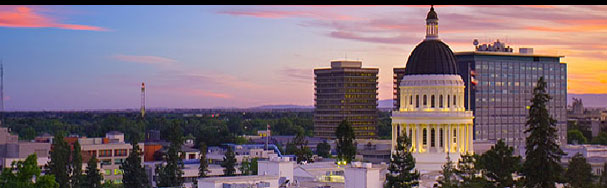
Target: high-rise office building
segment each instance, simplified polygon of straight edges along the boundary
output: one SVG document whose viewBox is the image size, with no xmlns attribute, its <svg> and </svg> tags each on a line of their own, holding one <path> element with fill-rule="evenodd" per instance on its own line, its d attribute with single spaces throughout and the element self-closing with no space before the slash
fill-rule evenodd
<svg viewBox="0 0 607 188">
<path fill-rule="evenodd" d="M 495 141 L 502 138 L 507 144 L 516 148 L 524 148 L 526 135 L 525 133 L 528 108 L 531 104 L 530 100 L 533 96 L 533 90 L 539 78 L 543 76 L 547 84 L 547 91 L 552 98 L 548 103 L 547 108 L 551 116 L 557 120 L 558 140 L 562 145 L 566 143 L 566 131 L 567 79 L 566 64 L 559 61 L 562 56 L 533 54 L 533 48 L 521 48 L 518 53 L 514 53 L 512 49 L 498 40 L 491 45 L 484 44 L 476 46 L 476 50 L 471 52 L 456 52 L 459 71 L 466 85 L 465 105 L 467 109 L 474 111 L 474 132 L 475 140 L 484 140 Z M 475 46 L 479 43 L 475 41 Z"/>
<path fill-rule="evenodd" d="M 331 68 L 319 68 L 314 70 L 315 76 L 315 112 L 314 116 L 315 136 L 325 138 L 335 138 L 335 130 L 343 119 L 347 120 L 351 123 L 357 138 L 376 138 L 377 134 L 376 126 L 378 119 L 377 101 L 378 77 L 378 68 L 362 68 L 362 61 L 345 61 L 331 61 Z"/>
<path fill-rule="evenodd" d="M 400 91 L 399 86 L 402 79 L 405 74 L 405 68 L 403 67 L 397 67 L 393 68 L 393 111 L 398 111 L 398 110 L 400 107 Z"/>
</svg>

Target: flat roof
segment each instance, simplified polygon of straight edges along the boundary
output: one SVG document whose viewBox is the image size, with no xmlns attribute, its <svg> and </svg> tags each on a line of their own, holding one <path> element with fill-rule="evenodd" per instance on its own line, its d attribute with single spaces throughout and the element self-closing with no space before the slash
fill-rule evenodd
<svg viewBox="0 0 607 188">
<path fill-rule="evenodd" d="M 251 175 L 247 176 L 242 176 L 214 177 L 199 178 L 199 180 L 201 180 L 205 182 L 220 182 L 225 183 L 234 182 L 251 181 L 262 180 L 266 180 L 279 179 L 279 176 L 265 175 Z"/>
<path fill-rule="evenodd" d="M 494 52 L 476 51 L 465 51 L 461 52 L 455 52 L 454 55 L 484 55 L 503 56 L 511 56 L 530 57 L 545 57 L 562 58 L 566 56 L 563 56 L 554 55 L 538 54 L 523 54 L 519 53 L 501 52 Z"/>
</svg>

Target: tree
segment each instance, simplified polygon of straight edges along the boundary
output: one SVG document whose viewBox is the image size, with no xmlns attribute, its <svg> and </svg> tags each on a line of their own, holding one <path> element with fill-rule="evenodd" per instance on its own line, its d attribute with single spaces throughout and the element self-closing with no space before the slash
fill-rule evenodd
<svg viewBox="0 0 607 188">
<path fill-rule="evenodd" d="M 329 158 L 331 156 L 330 152 L 331 148 L 330 144 L 327 143 L 326 140 L 321 143 L 317 144 L 317 155 L 318 155 L 325 158 Z"/>
<path fill-rule="evenodd" d="M 234 176 L 236 171 L 235 167 L 237 162 L 235 156 L 235 154 L 232 148 L 228 146 L 227 150 L 224 157 L 223 161 L 220 166 L 224 168 L 224 176 Z"/>
<path fill-rule="evenodd" d="M 73 148 L 71 158 L 71 163 L 72 167 L 71 168 L 73 169 L 71 177 L 71 187 L 73 188 L 77 188 L 81 187 L 81 182 L 83 177 L 82 174 L 82 162 L 81 147 L 78 141 L 76 140 L 77 141 L 73 144 Z"/>
<path fill-rule="evenodd" d="M 603 132 L 600 132 L 597 136 L 593 137 L 591 142 L 592 144 L 607 145 L 607 133 Z"/>
<path fill-rule="evenodd" d="M 557 138 L 556 120 L 551 117 L 547 110 L 546 105 L 551 98 L 546 91 L 546 83 L 543 77 L 540 77 L 533 91 L 534 96 L 531 100 L 532 103 L 530 107 L 526 125 L 528 127 L 525 133 L 529 134 L 526 140 L 526 158 L 521 172 L 524 177 L 524 186 L 531 187 L 554 188 L 556 182 L 560 182 L 563 170 L 560 164 L 560 160 L 564 153 L 556 142 Z"/>
<path fill-rule="evenodd" d="M 253 158 L 250 163 L 251 175 L 258 175 L 258 158 Z"/>
<path fill-rule="evenodd" d="M 478 163 L 479 159 L 478 161 L 479 155 L 465 154 L 460 156 L 460 158 L 458 161 L 457 168 L 455 171 L 458 180 L 461 180 L 460 187 L 486 187 L 487 183 L 483 177 L 479 177 L 478 174 L 480 174 L 480 169 Z"/>
<path fill-rule="evenodd" d="M 415 160 L 412 155 L 410 151 L 411 141 L 405 135 L 397 137 L 397 145 L 395 150 L 392 155 L 388 169 L 390 172 L 386 174 L 386 181 L 385 188 L 408 188 L 418 186 L 419 184 L 420 173 L 415 168 Z"/>
<path fill-rule="evenodd" d="M 199 169 L 199 177 L 207 177 L 207 173 L 209 172 L 208 167 L 208 161 L 206 158 L 207 151 L 207 147 L 205 143 L 203 142 L 202 141 L 199 145 L 200 155 L 199 164 L 200 162 Z"/>
<path fill-rule="evenodd" d="M 351 125 L 347 120 L 343 120 L 337 128 L 335 133 L 337 138 L 337 142 L 338 160 L 342 160 L 348 162 L 346 163 L 350 163 L 353 159 L 354 160 L 356 153 L 356 144 L 354 143 L 355 139 L 355 137 L 353 129 Z"/>
<path fill-rule="evenodd" d="M 70 180 L 71 166 L 69 163 L 71 150 L 68 143 L 64 139 L 63 133 L 58 131 L 53 140 L 51 147 L 52 149 L 50 153 L 50 160 L 47 165 L 48 165 L 49 173 L 55 176 L 55 181 L 59 184 L 60 188 L 70 188 Z"/>
<path fill-rule="evenodd" d="M 151 186 L 148 180 L 147 175 L 144 168 L 141 164 L 143 163 L 141 159 L 142 153 L 136 140 L 137 139 L 131 140 L 132 146 L 132 151 L 120 167 L 123 171 L 123 186 L 130 188 L 147 188 L 151 187 Z"/>
<path fill-rule="evenodd" d="M 27 157 L 25 161 L 15 161 L 11 163 L 11 168 L 4 168 L 0 176 L 0 187 L 21 188 L 58 188 L 59 184 L 55 182 L 55 179 L 53 175 L 45 175 L 41 176 L 41 170 L 37 164 L 37 158 L 36 154 L 32 154 Z M 16 174 L 13 174 L 13 169 L 15 169 Z M 35 183 L 31 180 L 36 179 Z"/>
<path fill-rule="evenodd" d="M 94 155 L 93 155 L 87 163 L 87 166 L 85 170 L 85 177 L 83 181 L 83 185 L 86 185 L 86 187 L 91 188 L 98 188 L 102 187 L 102 184 L 103 178 L 100 173 L 97 167 L 97 165 L 98 161 Z"/>
<path fill-rule="evenodd" d="M 588 142 L 586 137 L 585 137 L 581 131 L 577 130 L 573 129 L 575 130 L 568 130 L 567 135 L 567 139 L 569 144 L 584 144 Z"/>
<path fill-rule="evenodd" d="M 450 159 L 448 152 L 446 158 L 447 162 L 443 165 L 442 169 L 440 172 L 441 175 L 438 180 L 438 186 L 442 188 L 455 188 L 459 187 L 457 178 L 455 174 L 455 170 L 456 170 L 453 163 Z"/>
<path fill-rule="evenodd" d="M 252 171 L 251 167 L 251 163 L 248 157 L 247 157 L 243 158 L 243 159 L 241 163 L 241 165 L 239 169 L 241 171 L 241 175 L 250 175 L 252 174 L 251 169 Z"/>
<path fill-rule="evenodd" d="M 294 141 L 289 141 L 286 146 L 285 153 L 283 154 L 290 155 L 295 155 L 297 152 L 297 146 Z"/>
<path fill-rule="evenodd" d="M 598 187 L 603 188 L 607 188 L 607 162 L 605 162 L 603 167 L 602 172 L 599 179 L 598 186 Z"/>
<path fill-rule="evenodd" d="M 480 167 L 484 172 L 490 184 L 498 188 L 512 187 L 516 184 L 513 178 L 513 174 L 517 173 L 521 166 L 521 160 L 520 156 L 513 156 L 513 148 L 506 145 L 501 139 L 480 157 L 479 164 L 480 162 Z"/>
<path fill-rule="evenodd" d="M 166 165 L 160 164 L 162 165 L 157 166 L 157 171 L 158 175 L 157 182 L 157 186 L 162 187 L 169 187 L 180 186 L 183 184 L 184 180 L 182 176 L 184 174 L 183 170 L 184 166 L 182 159 L 180 155 L 181 151 L 181 147 L 183 144 L 183 131 L 181 127 L 178 122 L 173 122 L 171 126 L 167 129 L 167 138 L 170 143 L 165 159 Z"/>
<path fill-rule="evenodd" d="M 584 158 L 582 154 L 578 153 L 573 156 L 569 162 L 569 164 L 564 176 L 567 181 L 572 188 L 591 188 L 592 186 L 593 179 L 592 169 L 591 165 L 587 163 L 586 158 Z"/>
<path fill-rule="evenodd" d="M 296 137 L 293 140 L 293 144 L 296 148 L 295 153 L 297 161 L 297 163 L 301 163 L 304 161 L 311 161 L 312 159 L 313 152 L 307 146 L 308 142 L 305 138 L 304 133 L 298 133 Z"/>
</svg>

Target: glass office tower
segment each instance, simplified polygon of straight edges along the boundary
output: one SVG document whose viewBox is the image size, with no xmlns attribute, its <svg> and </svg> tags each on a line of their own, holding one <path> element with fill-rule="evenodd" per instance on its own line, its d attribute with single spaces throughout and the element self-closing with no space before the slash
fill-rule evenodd
<svg viewBox="0 0 607 188">
<path fill-rule="evenodd" d="M 505 48 L 498 42 L 489 48 L 485 45 L 477 46 L 477 50 L 473 52 L 461 52 L 455 53 L 457 60 L 459 71 L 466 85 L 465 98 L 465 106 L 474 112 L 474 140 L 483 140 L 496 141 L 502 138 L 508 145 L 518 148 L 524 148 L 526 135 L 524 131 L 531 99 L 533 95 L 533 90 L 539 78 L 543 76 L 547 84 L 547 91 L 552 98 L 547 105 L 550 115 L 557 120 L 558 137 L 560 144 L 566 144 L 567 123 L 566 119 L 567 91 L 567 68 L 565 63 L 560 62 L 561 56 L 554 56 L 533 54 L 533 50 L 529 48 L 521 48 L 519 53 L 513 53 L 511 49 Z"/>
</svg>

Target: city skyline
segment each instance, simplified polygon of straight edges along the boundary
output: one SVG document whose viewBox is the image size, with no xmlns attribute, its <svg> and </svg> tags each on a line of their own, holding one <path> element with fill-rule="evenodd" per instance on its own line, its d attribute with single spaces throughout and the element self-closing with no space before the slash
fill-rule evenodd
<svg viewBox="0 0 607 188">
<path fill-rule="evenodd" d="M 330 61 L 340 59 L 361 60 L 365 66 L 379 68 L 379 100 L 392 99 L 392 68 L 404 66 L 409 55 L 417 43 L 423 40 L 424 20 L 419 16 L 427 11 L 428 6 L 417 5 L 413 6 L 0 6 L 0 40 L 5 42 L 0 48 L 5 70 L 5 110 L 62 110 L 139 108 L 141 81 L 146 83 L 146 108 L 190 108 L 245 107 L 275 104 L 314 105 L 314 68 L 326 67 Z M 537 54 L 561 55 L 568 66 L 568 92 L 578 94 L 607 94 L 607 46 L 601 43 L 607 38 L 607 6 L 439 6 L 435 8 L 441 13 L 440 30 L 440 38 L 456 52 L 474 50 L 473 38 L 487 44 L 498 38 L 517 51 L 520 46 L 534 48 Z"/>
</svg>

